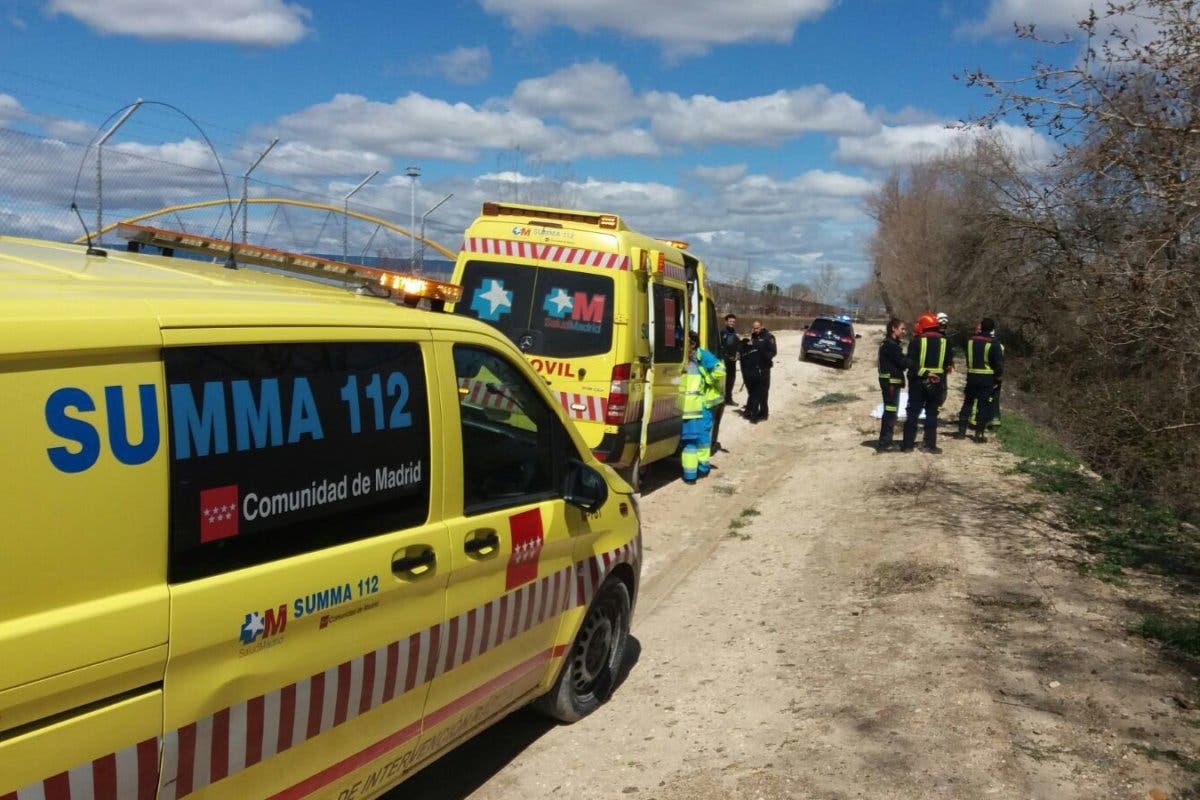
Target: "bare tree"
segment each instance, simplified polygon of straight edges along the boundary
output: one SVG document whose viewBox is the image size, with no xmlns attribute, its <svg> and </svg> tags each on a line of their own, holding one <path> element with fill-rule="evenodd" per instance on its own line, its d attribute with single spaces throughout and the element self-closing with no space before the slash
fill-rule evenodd
<svg viewBox="0 0 1200 800">
<path fill-rule="evenodd" d="M 1038 325 L 1027 338 L 1039 357 L 1031 363 L 1028 384 L 1061 410 L 1060 420 L 1100 468 L 1129 485 L 1153 491 L 1166 501 L 1193 510 L 1200 510 L 1200 492 L 1194 480 L 1195 465 L 1200 462 L 1200 401 L 1196 365 L 1200 360 L 1200 7 L 1195 0 L 1130 0 L 1079 22 L 1083 53 L 1069 52 L 1061 65 L 1039 60 L 1026 75 L 1006 80 L 978 71 L 965 73 L 966 83 L 983 89 L 994 102 L 992 110 L 975 122 L 986 125 L 1012 115 L 1060 143 L 1059 156 L 1037 179 L 1017 183 L 994 219 L 1001 223 L 1012 279 L 1023 281 L 1032 289 L 1021 296 L 1020 313 Z M 1028 26 L 1017 31 L 1026 40 L 1049 46 Z"/>
<path fill-rule="evenodd" d="M 812 281 L 814 293 L 820 302 L 828 304 L 835 304 L 842 296 L 843 279 L 842 268 L 827 262 L 820 265 Z"/>
</svg>

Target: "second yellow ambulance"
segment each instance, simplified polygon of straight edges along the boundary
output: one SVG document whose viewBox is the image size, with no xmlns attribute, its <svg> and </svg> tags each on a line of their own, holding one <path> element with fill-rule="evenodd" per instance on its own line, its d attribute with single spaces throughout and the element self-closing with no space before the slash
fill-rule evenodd
<svg viewBox="0 0 1200 800">
<path fill-rule="evenodd" d="M 673 455 L 678 449 L 682 420 L 678 402 L 680 376 L 687 357 L 686 342 L 689 329 L 716 335 L 715 314 L 704 283 L 703 264 L 682 249 L 685 244 L 653 238 L 630 229 L 618 215 L 535 206 L 489 202 L 466 232 L 452 280 L 463 287 L 463 296 L 454 311 L 487 322 L 511 339 L 550 386 L 597 458 L 615 467 L 636 488 L 642 465 Z"/>
</svg>

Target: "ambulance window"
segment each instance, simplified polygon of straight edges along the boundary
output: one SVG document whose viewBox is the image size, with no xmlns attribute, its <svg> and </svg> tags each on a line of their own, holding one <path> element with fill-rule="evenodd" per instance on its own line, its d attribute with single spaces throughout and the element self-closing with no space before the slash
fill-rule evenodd
<svg viewBox="0 0 1200 800">
<path fill-rule="evenodd" d="M 577 357 L 607 353 L 611 345 L 613 325 L 613 281 L 611 277 L 550 267 L 539 267 L 535 302 L 529 327 L 540 335 L 541 342 L 536 353 L 552 357 Z"/>
<path fill-rule="evenodd" d="M 456 345 L 453 352 L 458 385 L 463 457 L 464 511 L 469 514 L 522 504 L 556 495 L 558 464 L 565 460 L 559 455 L 567 440 L 558 416 L 512 363 L 499 354 L 476 347 Z"/>
<path fill-rule="evenodd" d="M 684 292 L 680 289 L 655 283 L 653 292 L 655 319 L 655 357 L 658 362 L 683 362 L 683 338 L 686 332 L 683 315 L 684 303 Z"/>
<path fill-rule="evenodd" d="M 169 574 L 172 581 L 189 580 L 421 524 L 429 517 L 430 441 L 428 401 L 422 352 L 416 343 L 375 343 L 276 344 L 173 348 L 165 350 L 170 450 L 170 533 Z"/>
<path fill-rule="evenodd" d="M 455 306 L 455 313 L 482 320 L 493 326 L 516 342 L 519 333 L 527 328 L 535 293 L 534 288 L 537 272 L 536 267 L 507 263 L 473 260 L 466 264 L 461 278 L 462 298 Z"/>
</svg>

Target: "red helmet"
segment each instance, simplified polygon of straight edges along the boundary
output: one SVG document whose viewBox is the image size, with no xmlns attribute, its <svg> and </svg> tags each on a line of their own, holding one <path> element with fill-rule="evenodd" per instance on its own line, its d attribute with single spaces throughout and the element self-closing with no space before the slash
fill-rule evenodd
<svg viewBox="0 0 1200 800">
<path fill-rule="evenodd" d="M 918 317 L 914 326 L 914 330 L 918 335 L 938 328 L 938 322 L 936 317 L 930 312 L 925 312 Z"/>
</svg>

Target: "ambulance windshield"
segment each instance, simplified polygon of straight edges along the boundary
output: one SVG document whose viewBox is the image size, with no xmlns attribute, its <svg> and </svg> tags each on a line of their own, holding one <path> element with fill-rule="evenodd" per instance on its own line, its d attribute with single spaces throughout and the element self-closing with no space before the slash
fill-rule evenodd
<svg viewBox="0 0 1200 800">
<path fill-rule="evenodd" d="M 462 300 L 456 304 L 455 312 L 485 321 L 506 334 L 524 353 L 551 357 L 577 357 L 607 353 L 611 347 L 613 326 L 613 279 L 607 275 L 543 266 L 472 260 L 466 264 L 461 277 Z"/>
</svg>

